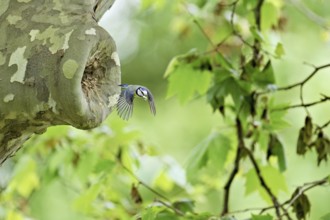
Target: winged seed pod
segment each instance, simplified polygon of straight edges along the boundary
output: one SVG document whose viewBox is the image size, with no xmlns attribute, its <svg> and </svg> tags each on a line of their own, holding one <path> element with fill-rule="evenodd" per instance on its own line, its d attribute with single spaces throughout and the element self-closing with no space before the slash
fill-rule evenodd
<svg viewBox="0 0 330 220">
<path fill-rule="evenodd" d="M 323 132 L 321 130 L 318 134 L 317 140 L 315 141 L 315 145 L 316 151 L 318 155 L 318 164 L 319 166 L 322 160 L 328 161 L 327 160 L 327 155 L 330 151 L 330 141 L 328 137 L 324 136 Z"/>
<path fill-rule="evenodd" d="M 307 196 L 303 193 L 300 194 L 300 190 L 298 189 L 297 188 L 293 194 L 292 193 L 292 198 L 294 198 L 297 196 L 298 196 L 296 200 L 292 203 L 293 213 L 294 211 L 298 220 L 305 220 L 307 216 L 310 212 L 311 205 L 309 200 Z"/>
<path fill-rule="evenodd" d="M 305 125 L 299 131 L 298 139 L 297 144 L 297 149 L 296 151 L 298 155 L 304 155 L 306 152 L 311 143 L 312 138 L 313 134 L 313 126 L 311 117 L 307 116 L 305 119 Z"/>
</svg>

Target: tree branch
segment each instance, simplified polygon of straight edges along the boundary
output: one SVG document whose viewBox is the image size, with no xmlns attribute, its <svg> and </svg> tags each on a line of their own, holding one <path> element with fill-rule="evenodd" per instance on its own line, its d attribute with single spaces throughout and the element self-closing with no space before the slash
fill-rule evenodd
<svg viewBox="0 0 330 220">
<path fill-rule="evenodd" d="M 241 157 L 242 150 L 244 147 L 243 132 L 241 123 L 240 119 L 237 118 L 236 121 L 236 130 L 237 134 L 238 142 L 234 164 L 234 166 L 226 183 L 224 187 L 224 201 L 223 208 L 221 213 L 221 217 L 222 216 L 226 215 L 229 211 L 229 205 L 230 189 L 233 181 L 238 172 L 239 168 L 240 161 Z"/>
<path fill-rule="evenodd" d="M 272 111 L 282 111 L 290 109 L 303 107 L 305 108 L 320 104 L 326 102 L 330 100 L 330 97 L 324 96 L 325 97 L 321 99 L 321 100 L 309 103 L 303 104 L 297 104 L 281 108 L 276 108 L 270 110 Z"/>
<path fill-rule="evenodd" d="M 319 186 L 324 185 L 329 183 L 328 180 L 329 177 L 328 176 L 324 178 L 323 178 L 320 180 L 315 181 L 307 183 L 305 183 L 301 186 L 297 187 L 296 190 L 298 190 L 299 193 L 283 203 L 282 206 L 286 205 L 287 203 L 287 208 L 289 208 L 302 194 L 311 189 L 317 186 Z"/>
<path fill-rule="evenodd" d="M 252 45 L 243 38 L 240 33 L 239 34 L 237 30 L 236 30 L 234 22 L 234 18 L 236 10 L 237 5 L 239 1 L 240 0 L 237 0 L 231 4 L 232 8 L 232 10 L 230 20 L 230 24 L 232 28 L 233 34 L 240 39 L 243 43 L 251 48 L 253 48 L 253 45 Z"/>
<path fill-rule="evenodd" d="M 298 186 L 294 191 L 298 190 L 299 193 L 279 205 L 281 207 L 286 210 L 299 198 L 299 196 L 308 191 L 318 186 L 322 186 L 330 183 L 328 181 L 329 176 L 323 178 L 322 179 L 311 182 L 305 183 L 301 186 Z M 261 214 L 266 211 L 271 209 L 275 209 L 276 208 L 273 204 L 273 206 L 271 206 L 260 208 L 262 207 L 256 208 L 247 208 L 242 210 L 238 210 L 230 212 L 229 214 L 241 213 L 255 211 L 260 211 L 260 215 Z M 287 206 L 286 208 L 283 206 Z"/>
<path fill-rule="evenodd" d="M 328 64 L 327 64 L 319 66 L 314 67 L 314 69 L 305 79 L 300 82 L 292 84 L 287 86 L 281 87 L 278 88 L 277 91 L 289 90 L 299 86 L 303 86 L 306 83 L 314 76 L 319 72 L 317 71 L 319 71 L 326 68 L 330 67 L 330 63 Z"/>
<path fill-rule="evenodd" d="M 276 91 L 287 91 L 293 89 L 297 87 L 300 87 L 300 90 L 304 89 L 302 87 L 317 74 L 320 70 L 325 69 L 330 67 L 330 63 L 319 66 L 313 66 L 314 70 L 303 80 L 297 83 L 294 83 L 290 85 L 277 88 Z M 273 91 L 268 90 L 266 91 L 256 92 L 256 94 L 257 96 L 267 94 L 273 92 Z M 300 95 L 302 94 L 300 91 Z M 303 104 L 302 102 L 301 104 Z"/>
<path fill-rule="evenodd" d="M 255 19 L 256 27 L 259 32 L 261 32 L 261 12 L 262 6 L 264 2 L 264 0 L 259 0 L 254 10 L 254 15 Z M 254 40 L 253 49 L 253 63 L 252 61 L 253 66 L 257 66 L 259 62 L 260 56 L 260 48 L 261 44 L 259 40 L 260 39 L 255 38 Z"/>
</svg>

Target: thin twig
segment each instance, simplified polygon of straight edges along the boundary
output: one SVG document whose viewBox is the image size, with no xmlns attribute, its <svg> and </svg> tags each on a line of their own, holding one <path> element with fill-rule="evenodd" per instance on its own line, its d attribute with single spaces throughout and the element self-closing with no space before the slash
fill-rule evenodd
<svg viewBox="0 0 330 220">
<path fill-rule="evenodd" d="M 271 109 L 272 113 L 274 111 L 282 111 L 290 109 L 303 107 L 305 108 L 320 104 L 326 102 L 330 100 L 330 97 L 325 97 L 321 99 L 321 100 L 309 103 L 303 104 L 297 104 L 281 108 L 277 108 Z"/>
<path fill-rule="evenodd" d="M 276 91 L 285 91 L 290 90 L 297 87 L 302 86 L 303 86 L 311 79 L 321 70 L 330 67 L 330 63 L 327 64 L 319 66 L 314 66 L 314 70 L 303 80 L 297 83 L 292 84 L 290 85 L 277 88 Z M 257 92 L 256 95 L 260 95 L 267 94 L 273 92 L 268 90 L 267 91 Z"/>
<path fill-rule="evenodd" d="M 294 191 L 295 191 L 298 189 L 300 189 L 298 194 L 296 196 L 292 197 L 279 205 L 287 210 L 299 197 L 299 196 L 308 191 L 318 186 L 329 184 L 328 180 L 329 176 L 326 177 L 322 178 L 322 179 L 311 182 L 305 183 L 302 185 L 297 187 Z M 267 206 L 269 207 L 257 208 L 245 208 L 247 209 L 233 211 L 227 214 L 243 213 L 246 212 L 256 211 L 260 211 L 260 213 L 262 213 L 268 210 L 273 209 L 276 207 L 274 206 Z M 287 206 L 286 208 L 283 206 Z"/>
<path fill-rule="evenodd" d="M 328 126 L 330 124 L 330 120 L 318 128 L 319 129 L 321 130 Z"/>
<path fill-rule="evenodd" d="M 328 178 L 329 178 L 328 176 L 324 178 L 323 179 L 307 183 L 304 183 L 302 186 L 298 187 L 297 186 L 298 192 L 295 196 L 290 199 L 286 201 L 281 205 L 283 205 L 287 204 L 287 208 L 289 208 L 302 194 L 311 189 L 317 186 L 323 185 L 327 183 L 328 183 Z"/>
<path fill-rule="evenodd" d="M 280 91 L 285 90 L 289 90 L 298 86 L 302 86 L 307 82 L 320 70 L 330 67 L 330 64 L 326 64 L 324 65 L 318 66 L 314 68 L 313 72 L 310 72 L 312 73 L 305 78 L 305 79 L 300 82 L 292 84 L 288 86 L 278 88 L 277 90 Z"/>
</svg>

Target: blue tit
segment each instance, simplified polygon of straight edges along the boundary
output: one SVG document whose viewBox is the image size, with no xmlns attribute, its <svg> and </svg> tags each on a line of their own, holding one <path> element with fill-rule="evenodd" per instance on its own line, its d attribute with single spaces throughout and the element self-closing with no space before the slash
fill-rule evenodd
<svg viewBox="0 0 330 220">
<path fill-rule="evenodd" d="M 143 99 L 148 101 L 149 103 L 150 110 L 153 115 L 157 114 L 156 113 L 155 105 L 153 96 L 150 91 L 150 90 L 145 87 L 139 85 L 135 85 L 121 84 L 122 91 L 118 100 L 117 106 L 117 110 L 118 114 L 122 119 L 127 120 L 132 116 L 133 110 L 133 104 L 134 98 L 135 96 L 143 98 Z"/>
</svg>

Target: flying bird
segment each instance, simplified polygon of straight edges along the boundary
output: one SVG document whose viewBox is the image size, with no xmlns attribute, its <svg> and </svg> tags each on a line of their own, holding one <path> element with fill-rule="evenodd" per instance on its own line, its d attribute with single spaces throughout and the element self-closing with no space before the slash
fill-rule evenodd
<svg viewBox="0 0 330 220">
<path fill-rule="evenodd" d="M 154 115 L 156 114 L 156 110 L 153 96 L 149 89 L 143 86 L 138 85 L 134 85 L 122 84 L 120 85 L 119 85 L 122 89 L 117 105 L 117 110 L 118 114 L 122 119 L 127 120 L 132 116 L 133 110 L 133 105 L 134 97 L 136 96 L 142 98 L 147 101 L 148 101 L 151 113 Z"/>
</svg>

